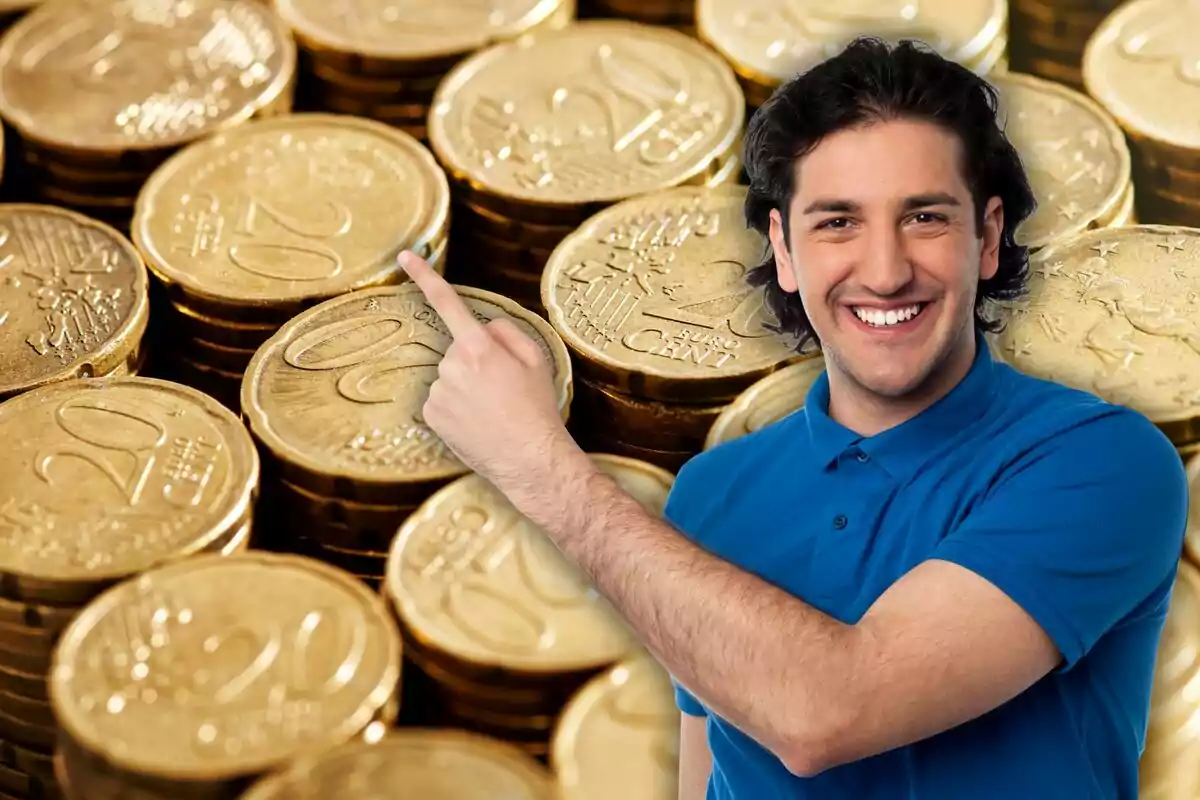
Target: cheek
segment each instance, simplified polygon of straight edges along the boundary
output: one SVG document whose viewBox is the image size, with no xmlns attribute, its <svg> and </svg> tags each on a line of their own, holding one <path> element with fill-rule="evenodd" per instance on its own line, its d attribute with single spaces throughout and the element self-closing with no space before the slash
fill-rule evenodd
<svg viewBox="0 0 1200 800">
<path fill-rule="evenodd" d="M 947 236 L 910 243 L 910 253 L 916 264 L 920 265 L 921 270 L 948 290 L 955 291 L 969 290 L 973 292 L 979 280 L 979 250 L 958 237 Z"/>
<path fill-rule="evenodd" d="M 823 304 L 824 299 L 853 273 L 856 245 L 852 242 L 807 242 L 794 249 L 797 279 L 800 294 L 807 307 L 816 308 Z"/>
</svg>

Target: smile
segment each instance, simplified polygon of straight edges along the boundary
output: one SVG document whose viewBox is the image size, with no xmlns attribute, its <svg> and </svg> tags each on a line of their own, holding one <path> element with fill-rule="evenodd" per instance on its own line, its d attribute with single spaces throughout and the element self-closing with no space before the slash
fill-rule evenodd
<svg viewBox="0 0 1200 800">
<path fill-rule="evenodd" d="M 852 307 L 852 311 L 856 317 L 864 323 L 873 327 L 886 327 L 900 324 L 911 320 L 918 316 L 923 311 L 927 304 L 923 303 L 917 303 L 910 306 L 886 310 L 863 307 Z"/>
</svg>

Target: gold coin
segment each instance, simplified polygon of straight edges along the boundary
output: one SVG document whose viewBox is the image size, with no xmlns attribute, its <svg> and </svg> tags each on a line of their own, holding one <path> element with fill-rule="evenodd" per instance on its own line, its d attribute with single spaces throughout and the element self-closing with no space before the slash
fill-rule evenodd
<svg viewBox="0 0 1200 800">
<path fill-rule="evenodd" d="M 305 46 L 317 51 L 328 50 L 376 59 L 422 61 L 465 54 L 495 42 L 512 38 L 551 19 L 564 4 L 564 0 L 438 0 L 434 2 L 396 3 L 383 0 L 352 0 L 331 5 L 327 0 L 276 0 L 275 8 Z"/>
<path fill-rule="evenodd" d="M 132 234 L 155 274 L 166 283 L 180 286 L 185 294 L 227 304 L 295 304 L 330 297 L 366 285 L 405 278 L 395 259 L 401 250 L 435 245 L 447 223 L 450 194 L 445 176 L 427 149 L 408 135 L 368 120 L 325 114 L 297 114 L 275 119 L 251 122 L 192 145 L 174 156 L 153 174 L 139 196 Z"/>
<path fill-rule="evenodd" d="M 1193 32 L 1200 21 L 1200 8 L 1183 0 L 1131 0 L 1106 17 L 1089 40 L 1083 56 L 1083 77 L 1088 92 L 1115 117 L 1119 124 L 1130 133 L 1183 149 L 1200 149 L 1200 70 L 1194 57 Z"/>
<path fill-rule="evenodd" d="M 1200 449 L 1194 449 L 1194 453 L 1187 458 L 1187 471 L 1190 499 L 1187 530 L 1185 541 L 1185 548 L 1188 556 L 1195 564 L 1200 565 Z"/>
<path fill-rule="evenodd" d="M 498 666 L 514 672 L 540 674 L 584 671 L 608 666 L 632 651 L 636 641 L 620 617 L 586 583 L 578 569 L 570 564 L 544 533 L 512 507 L 504 496 L 482 477 L 473 473 L 438 491 L 403 524 L 392 543 L 387 562 L 385 587 L 404 628 L 425 647 L 470 664 Z M 652 514 L 660 517 L 673 479 L 669 473 L 638 461 L 605 455 L 592 455 L 595 464 L 633 496 Z"/>
<path fill-rule="evenodd" d="M 239 800 L 394 800 L 397 796 L 434 800 L 559 800 L 548 770 L 513 746 L 481 735 L 452 730 L 406 730 L 389 732 L 379 743 L 349 745 L 297 762 L 284 771 L 263 780 L 251 788 Z"/>
<path fill-rule="evenodd" d="M 117 151 L 178 146 L 227 125 L 244 121 L 288 92 L 296 67 L 296 49 L 289 32 L 265 4 L 248 0 L 191 0 L 185 3 L 166 3 L 149 0 L 80 0 L 43 4 L 18 21 L 0 41 L 0 114 L 24 136 L 55 148 Z"/>
<path fill-rule="evenodd" d="M 1092 393 L 1111 402 L 1131 407 L 1159 425 L 1176 442 L 1189 442 L 1200 437 L 1193 427 L 1200 412 L 1200 332 L 1196 312 L 1200 289 L 1200 230 L 1181 227 L 1141 225 L 1090 231 L 1039 252 L 1033 260 L 1028 299 L 1016 304 L 1010 321 L 997 341 L 1001 355 L 1020 371 Z"/>
<path fill-rule="evenodd" d="M 136 574 L 170 558 L 195 553 L 225 539 L 244 523 L 258 479 L 259 461 L 251 439 L 237 418 L 205 395 L 188 387 L 149 378 L 126 377 L 60 382 L 21 395 L 0 405 L 0 436 L 8 443 L 6 458 L 0 469 L 0 572 L 13 577 L 6 586 L 15 587 L 19 599 L 53 603 L 61 599 L 56 591 L 92 596 L 94 587 Z"/>
<path fill-rule="evenodd" d="M 1161 755 L 1175 755 L 1181 739 L 1185 745 L 1195 746 L 1194 729 L 1200 713 L 1196 698 L 1200 677 L 1200 571 L 1189 562 L 1180 561 L 1171 601 L 1159 645 L 1152 689 L 1150 718 L 1146 749 L 1147 762 Z"/>
<path fill-rule="evenodd" d="M 743 223 L 744 186 L 713 189 L 682 187 L 621 202 L 594 216 L 556 247 L 543 273 L 541 295 L 551 323 L 578 357 L 580 372 L 627 393 L 651 399 L 699 402 L 732 398 L 749 383 L 797 356 L 794 338 L 771 332 L 774 317 L 764 304 L 764 289 L 747 284 L 744 274 L 759 262 L 765 251 L 765 240 Z"/>
<path fill-rule="evenodd" d="M 295 466 L 300 472 L 284 476 L 319 493 L 333 494 L 311 482 L 325 475 L 342 483 L 392 484 L 444 482 L 468 471 L 423 421 L 420 413 L 442 357 L 452 340 L 447 328 L 416 286 L 410 283 L 355 292 L 325 302 L 295 317 L 259 349 L 247 369 L 242 386 L 242 407 L 251 431 L 285 467 Z M 539 344 L 552 366 L 557 399 L 565 418 L 571 398 L 571 365 L 565 345 L 546 322 L 497 294 L 460 286 L 457 290 L 481 321 L 507 317 Z"/>
<path fill-rule="evenodd" d="M 991 78 L 1000 95 L 1007 131 L 1024 162 L 1038 202 L 1038 209 L 1017 230 L 1017 241 L 1036 249 L 1094 226 L 1116 210 L 1130 183 L 1131 156 L 1122 131 L 1102 108 L 1083 94 L 1054 82 L 1027 75 L 1008 73 Z"/>
<path fill-rule="evenodd" d="M 557 31 L 528 36 L 478 52 L 451 71 L 438 88 L 429 120 L 429 137 L 435 153 L 455 179 L 487 193 L 534 206 L 575 206 L 587 203 L 605 203 L 688 182 L 709 172 L 718 158 L 728 152 L 741 133 L 746 103 L 732 71 L 718 56 L 693 39 L 672 30 L 616 20 L 588 20 Z"/>
<path fill-rule="evenodd" d="M 400 638 L 382 600 L 347 574 L 310 559 L 266 553 L 249 553 L 230 556 L 201 557 L 153 571 L 113 588 L 91 603 L 66 630 L 56 652 L 50 684 L 50 700 L 61 727 L 78 745 L 122 770 L 141 775 L 182 780 L 223 780 L 275 769 L 294 758 L 341 744 L 362 732 L 392 699 L 400 676 Z"/>
<path fill-rule="evenodd" d="M 721 444 L 755 432 L 782 419 L 802 407 L 812 385 L 825 370 L 824 357 L 816 356 L 783 368 L 753 384 L 726 407 L 710 429 L 704 447 L 705 451 Z"/>
<path fill-rule="evenodd" d="M 872 34 L 894 40 L 909 38 L 920 39 L 946 57 L 964 64 L 978 61 L 1005 29 L 1008 5 L 1002 0 L 934 0 L 919 4 L 899 0 L 860 0 L 831 4 L 814 0 L 698 0 L 696 7 L 697 26 L 700 37 L 728 59 L 742 76 L 767 86 L 776 86 L 804 69 L 840 51 L 855 35 Z"/>
<path fill-rule="evenodd" d="M 137 347 L 147 326 L 149 309 L 147 280 L 142 260 L 130 243 L 113 228 L 76 213 L 55 207 L 23 204 L 0 204 L 0 263 L 4 264 L 5 280 L 0 283 L 0 397 L 52 382 L 107 373 L 121 364 Z"/>
<path fill-rule="evenodd" d="M 647 655 L 624 662 L 590 681 L 565 707 L 552 737 L 551 763 L 559 781 L 563 800 L 675 800 L 678 796 L 679 717 L 669 676 L 660 665 Z"/>
</svg>

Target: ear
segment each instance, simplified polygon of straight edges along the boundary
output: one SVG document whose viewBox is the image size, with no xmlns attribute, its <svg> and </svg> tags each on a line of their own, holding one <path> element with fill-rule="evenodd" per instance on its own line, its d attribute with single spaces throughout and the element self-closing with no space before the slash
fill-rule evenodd
<svg viewBox="0 0 1200 800">
<path fill-rule="evenodd" d="M 787 243 L 787 237 L 784 230 L 784 225 L 780 212 L 776 209 L 772 209 L 770 213 L 769 237 L 776 265 L 777 281 L 783 292 L 794 293 L 798 291 L 798 285 Z"/>
<path fill-rule="evenodd" d="M 998 270 L 999 253 L 1004 223 L 1004 218 L 1002 202 L 999 197 L 994 197 L 989 200 L 984 212 L 982 230 L 980 262 L 980 280 L 990 280 L 995 276 Z"/>
</svg>

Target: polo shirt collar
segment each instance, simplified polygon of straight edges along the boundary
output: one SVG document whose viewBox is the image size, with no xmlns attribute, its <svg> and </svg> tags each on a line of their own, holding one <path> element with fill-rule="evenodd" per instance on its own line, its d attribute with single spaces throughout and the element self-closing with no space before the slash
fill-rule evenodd
<svg viewBox="0 0 1200 800">
<path fill-rule="evenodd" d="M 983 335 L 976 331 L 976 354 L 970 370 L 950 392 L 928 408 L 908 421 L 870 437 L 864 437 L 833 420 L 828 414 L 829 386 L 827 373 L 822 373 L 806 395 L 804 416 L 814 455 L 822 468 L 828 468 L 849 449 L 858 448 L 891 474 L 898 476 L 910 473 L 920 467 L 932 453 L 932 444 L 943 440 L 985 415 L 999 380 L 998 369 Z"/>
</svg>

